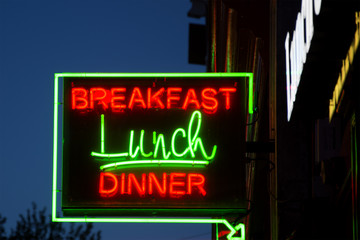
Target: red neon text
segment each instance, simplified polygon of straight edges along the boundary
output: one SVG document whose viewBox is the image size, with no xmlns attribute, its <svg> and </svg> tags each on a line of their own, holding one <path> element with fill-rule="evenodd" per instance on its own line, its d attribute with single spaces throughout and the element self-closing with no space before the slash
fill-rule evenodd
<svg viewBox="0 0 360 240">
<path fill-rule="evenodd" d="M 105 109 L 109 108 L 108 107 L 107 103 L 105 102 L 105 98 L 107 94 L 105 89 L 101 88 L 91 88 L 90 91 L 90 108 L 93 109 L 94 109 L 94 102 L 98 102 L 96 103 L 100 105 Z"/>
<path fill-rule="evenodd" d="M 124 93 L 126 92 L 126 88 L 112 88 L 111 91 L 111 97 L 112 95 L 111 102 L 111 108 L 115 111 L 121 111 L 126 108 L 126 105 L 124 104 L 122 104 L 125 99 Z"/>
<path fill-rule="evenodd" d="M 128 109 L 132 110 L 137 109 L 181 109 L 185 110 L 190 109 L 202 109 L 208 113 L 215 113 L 220 108 L 228 110 L 232 107 L 232 99 L 237 90 L 235 87 L 206 88 L 200 89 L 196 89 L 192 88 L 184 89 L 181 87 L 172 87 L 155 89 L 150 87 L 146 88 L 135 87 L 131 88 L 121 87 L 108 88 L 96 87 L 92 88 L 74 87 L 71 92 L 71 108 L 74 110 L 87 111 L 91 111 L 95 109 L 105 110 L 109 109 L 113 112 L 122 112 Z"/>
<path fill-rule="evenodd" d="M 126 174 L 117 175 L 107 172 L 100 172 L 99 193 L 102 197 L 112 197 L 116 195 L 132 195 L 143 197 L 147 195 L 158 195 L 161 197 L 169 196 L 173 198 L 177 198 L 186 195 L 195 195 L 206 196 L 207 192 L 204 188 L 205 183 L 205 179 L 204 175 L 196 173 L 172 173 L 168 174 L 164 173 L 159 177 L 153 173 L 145 174 L 145 173 L 140 176 L 136 176 L 132 173 Z"/>
</svg>

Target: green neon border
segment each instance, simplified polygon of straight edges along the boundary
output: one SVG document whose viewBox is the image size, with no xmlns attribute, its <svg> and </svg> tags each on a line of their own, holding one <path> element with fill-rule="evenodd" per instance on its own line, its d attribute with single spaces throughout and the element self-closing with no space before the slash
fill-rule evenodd
<svg viewBox="0 0 360 240">
<path fill-rule="evenodd" d="M 52 199 L 52 222 L 101 222 L 124 223 L 190 223 L 213 224 L 225 224 L 231 232 L 227 235 L 227 239 L 232 240 L 245 240 L 245 226 L 242 222 L 234 226 L 229 223 L 226 219 L 215 219 L 193 218 L 109 218 L 89 218 L 85 217 L 75 218 L 70 218 L 58 217 L 56 212 L 57 206 L 57 169 L 58 161 L 57 157 L 58 153 L 58 112 L 59 110 L 58 105 L 62 103 L 59 100 L 59 78 L 64 77 L 144 77 L 247 77 L 249 80 L 249 93 L 248 106 L 249 114 L 253 114 L 253 73 L 244 72 L 246 73 L 54 73 L 54 115 L 53 138 L 53 176 Z M 238 231 L 240 231 L 242 237 L 236 237 L 232 236 Z"/>
</svg>

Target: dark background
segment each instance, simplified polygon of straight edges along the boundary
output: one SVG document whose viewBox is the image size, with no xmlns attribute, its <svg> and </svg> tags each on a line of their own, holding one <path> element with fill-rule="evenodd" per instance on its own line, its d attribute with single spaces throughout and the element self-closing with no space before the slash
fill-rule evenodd
<svg viewBox="0 0 360 240">
<path fill-rule="evenodd" d="M 214 78 L 130 78 L 64 78 L 64 114 L 63 143 L 64 149 L 63 193 L 62 206 L 70 211 L 72 207 L 97 208 L 110 207 L 139 208 L 137 215 L 145 215 L 153 213 L 140 212 L 142 208 L 153 209 L 174 209 L 184 208 L 189 209 L 180 215 L 194 215 L 213 216 L 204 210 L 201 214 L 191 209 L 209 209 L 216 210 L 220 213 L 233 214 L 246 207 L 245 194 L 244 144 L 245 138 L 245 121 L 247 113 L 247 91 L 245 87 L 247 78 L 224 78 L 220 79 Z M 98 194 L 100 166 L 107 163 L 90 156 L 91 151 L 100 152 L 100 114 L 104 112 L 105 124 L 105 153 L 111 153 L 128 152 L 129 136 L 130 130 L 134 130 L 134 150 L 137 145 L 141 129 L 145 129 L 145 151 L 154 151 L 152 141 L 152 131 L 164 134 L 166 151 L 170 151 L 172 132 L 180 127 L 187 131 L 191 116 L 195 109 L 190 105 L 186 112 L 182 109 L 142 109 L 135 106 L 133 110 L 127 109 L 122 112 L 113 112 L 109 109 L 105 111 L 95 106 L 95 110 L 91 111 L 71 110 L 71 87 L 83 87 L 87 89 L 94 87 L 101 87 L 107 89 L 114 87 L 127 87 L 125 103 L 129 101 L 133 87 L 139 87 L 146 101 L 146 88 L 151 87 L 156 83 L 157 88 L 166 87 L 182 87 L 182 91 L 178 105 L 182 106 L 189 88 L 195 89 L 198 99 L 201 105 L 201 90 L 209 86 L 217 90 L 221 87 L 237 87 L 237 92 L 230 94 L 231 109 L 225 110 L 225 97 L 221 92 L 216 95 L 219 104 L 216 113 L 207 114 L 200 108 L 202 121 L 198 137 L 201 137 L 206 152 L 209 156 L 214 145 L 217 145 L 217 151 L 214 159 L 210 160 L 210 164 L 204 168 L 188 168 L 150 167 L 110 171 L 115 174 L 126 173 L 134 173 L 139 180 L 142 173 L 155 172 L 159 177 L 164 172 L 168 173 L 175 172 L 194 172 L 203 174 L 206 179 L 204 188 L 207 192 L 207 196 L 185 195 L 179 198 L 154 198 L 146 194 L 143 198 L 139 197 L 135 191 L 132 196 L 121 196 L 117 195 L 108 199 L 102 199 Z M 195 155 L 197 160 L 206 160 L 200 155 L 200 148 Z M 192 131 L 195 131 L 197 124 L 195 119 Z M 166 214 L 170 216 L 176 215 L 170 210 Z M 192 159 L 188 153 L 183 159 Z M 162 99 L 166 105 L 166 92 Z M 179 148 L 184 149 L 187 144 Z M 120 161 L 113 160 L 108 163 Z M 128 212 L 118 213 L 124 215 Z M 157 159 L 162 158 L 162 153 Z"/>
</svg>

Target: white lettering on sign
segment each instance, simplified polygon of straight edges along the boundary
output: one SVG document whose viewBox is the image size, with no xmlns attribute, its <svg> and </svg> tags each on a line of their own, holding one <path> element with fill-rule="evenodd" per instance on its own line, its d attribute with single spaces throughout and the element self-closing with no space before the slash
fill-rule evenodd
<svg viewBox="0 0 360 240">
<path fill-rule="evenodd" d="M 292 40 L 290 44 L 290 35 L 288 31 L 285 41 L 286 73 L 286 80 L 287 102 L 287 118 L 289 122 L 296 97 L 297 89 L 299 85 L 304 63 L 306 62 L 307 53 L 309 52 L 311 41 L 314 33 L 313 16 L 313 12 L 317 15 L 320 13 L 321 4 L 321 0 L 303 0 L 302 2 L 301 11 L 298 13 L 295 28 L 292 35 Z"/>
</svg>

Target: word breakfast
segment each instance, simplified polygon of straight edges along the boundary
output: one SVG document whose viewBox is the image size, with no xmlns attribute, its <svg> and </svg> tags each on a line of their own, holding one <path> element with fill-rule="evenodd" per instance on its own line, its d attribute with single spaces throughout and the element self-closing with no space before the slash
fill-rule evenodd
<svg viewBox="0 0 360 240">
<path fill-rule="evenodd" d="M 208 113 L 215 113 L 219 107 L 225 108 L 228 111 L 231 107 L 231 97 L 236 91 L 236 87 L 220 87 L 216 88 L 212 87 L 208 87 L 200 89 L 177 87 L 163 87 L 159 88 L 149 87 L 148 88 L 135 86 L 133 87 L 123 86 L 106 88 L 102 87 L 73 87 L 71 90 L 71 106 L 73 110 L 82 111 L 91 111 L 95 109 L 100 109 L 105 110 L 109 109 L 113 112 L 123 112 L 127 109 L 181 109 L 185 110 L 190 109 L 202 109 Z"/>
</svg>

